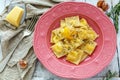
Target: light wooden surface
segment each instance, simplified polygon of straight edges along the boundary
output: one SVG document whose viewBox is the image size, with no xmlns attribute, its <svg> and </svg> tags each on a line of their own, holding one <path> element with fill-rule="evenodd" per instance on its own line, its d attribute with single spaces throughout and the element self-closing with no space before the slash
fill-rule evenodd
<svg viewBox="0 0 120 80">
<path fill-rule="evenodd" d="M 117 77 L 116 77 L 111 80 L 120 80 L 119 76 L 120 78 L 120 72 L 119 74 L 120 70 L 120 29 L 117 35 L 117 49 L 114 57 L 110 64 L 103 70 L 98 74 L 92 78 L 86 79 L 87 80 L 103 80 L 103 76 L 104 78 L 105 76 L 109 69 L 110 70 L 113 72 L 117 72 Z M 46 70 L 42 70 L 41 66 L 42 67 L 43 67 L 40 63 L 39 61 L 36 66 L 36 68 L 35 72 L 33 76 L 33 79 L 31 80 L 67 80 L 69 79 L 64 79 L 56 76 L 51 73 L 44 68 Z M 4 9 L 5 5 L 8 5 L 10 1 L 11 0 L 0 0 L 0 14 Z M 98 0 L 75 0 L 81 2 L 86 2 L 92 4 L 96 6 L 96 4 Z M 117 3 L 118 3 L 119 0 L 106 0 L 106 1 L 109 5 L 109 6 L 113 5 L 113 6 Z M 119 25 L 120 28 L 120 23 Z M 120 17 L 118 18 L 120 19 Z M 118 21 L 120 22 L 120 20 Z"/>
</svg>

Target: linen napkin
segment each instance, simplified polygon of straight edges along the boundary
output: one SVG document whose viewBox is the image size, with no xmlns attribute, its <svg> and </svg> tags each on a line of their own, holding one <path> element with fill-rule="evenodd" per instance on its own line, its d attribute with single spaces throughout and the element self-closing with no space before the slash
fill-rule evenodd
<svg viewBox="0 0 120 80">
<path fill-rule="evenodd" d="M 6 6 L 6 8 L 0 16 L 0 30 L 1 40 L 1 44 L 2 54 L 0 53 L 3 57 L 4 60 L 8 54 L 12 51 L 17 44 L 17 43 L 20 39 L 22 35 L 22 33 L 25 28 L 30 22 L 31 17 L 34 15 L 38 15 L 38 17 L 44 13 L 44 12 L 48 11 L 51 7 L 60 2 L 65 1 L 69 1 L 67 0 L 12 0 L 11 4 L 9 5 L 12 5 L 12 3 L 17 4 L 25 4 L 26 12 L 26 16 L 24 21 L 17 29 L 13 26 L 9 24 L 9 23 L 5 21 L 5 18 L 8 13 L 9 9 L 9 6 Z M 36 57 L 33 50 L 33 34 L 32 34 L 29 36 L 24 38 L 17 47 L 10 59 L 6 66 L 5 66 L 3 71 L 0 74 L 0 80 L 31 80 L 34 73 L 34 71 L 36 67 Z M 21 59 L 25 60 L 29 63 L 28 64 L 27 68 L 23 69 L 21 69 L 19 63 L 18 63 Z M 42 63 L 37 62 L 40 64 Z M 0 63 L 1 65 L 1 61 Z"/>
</svg>

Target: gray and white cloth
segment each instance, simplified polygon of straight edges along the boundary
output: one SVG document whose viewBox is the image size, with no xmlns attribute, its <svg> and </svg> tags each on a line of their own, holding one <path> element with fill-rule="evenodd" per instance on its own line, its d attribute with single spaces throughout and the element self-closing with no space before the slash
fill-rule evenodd
<svg viewBox="0 0 120 80">
<path fill-rule="evenodd" d="M 1 16 L 0 14 L 0 28 L 1 44 L 2 54 L 0 53 L 3 57 L 4 60 L 8 54 L 12 51 L 21 37 L 22 36 L 22 32 L 25 28 L 30 22 L 31 17 L 34 15 L 38 15 L 38 16 L 42 15 L 42 13 L 46 12 L 48 10 L 53 6 L 59 2 L 64 1 L 69 1 L 67 0 L 12 0 L 11 4 L 10 5 L 13 3 L 17 5 L 18 4 L 25 4 L 26 12 L 26 16 L 23 22 L 19 27 L 20 28 L 15 29 L 15 27 L 14 27 L 7 22 L 5 20 L 6 15 L 7 15 L 9 10 L 9 6 L 8 5 Z M 33 50 L 33 46 L 32 42 L 33 38 L 33 34 L 29 36 L 24 38 L 20 43 L 14 52 L 6 66 L 3 71 L 3 72 L 0 73 L 0 80 L 31 80 L 35 70 L 36 66 L 36 57 Z M 28 67 L 24 69 L 21 69 L 18 63 L 22 58 L 28 62 Z M 46 69 L 44 68 L 42 68 L 41 64 L 38 62 L 41 65 L 37 65 L 43 70 L 40 71 L 46 71 Z M 1 61 L 0 63 L 1 65 Z M 48 73 L 47 71 L 46 73 Z"/>
</svg>

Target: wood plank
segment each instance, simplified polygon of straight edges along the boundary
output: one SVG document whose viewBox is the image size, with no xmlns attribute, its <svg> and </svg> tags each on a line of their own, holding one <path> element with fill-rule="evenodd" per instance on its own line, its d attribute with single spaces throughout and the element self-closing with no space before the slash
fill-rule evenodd
<svg viewBox="0 0 120 80">
<path fill-rule="evenodd" d="M 0 0 L 0 15 L 2 13 L 5 8 L 5 1 L 4 0 Z"/>
<path fill-rule="evenodd" d="M 5 0 L 5 6 L 8 6 L 11 2 L 13 0 Z"/>
<path fill-rule="evenodd" d="M 86 0 L 86 2 L 95 6 L 96 6 L 96 5 L 98 1 L 99 0 Z"/>
<path fill-rule="evenodd" d="M 117 57 L 118 61 L 119 71 L 119 78 L 120 76 L 120 15 L 119 18 L 119 30 L 117 36 L 117 47 L 118 59 Z"/>
<path fill-rule="evenodd" d="M 111 9 L 111 2 L 112 4 L 111 0 L 107 0 L 105 1 L 107 2 L 109 6 L 108 13 Z"/>
</svg>

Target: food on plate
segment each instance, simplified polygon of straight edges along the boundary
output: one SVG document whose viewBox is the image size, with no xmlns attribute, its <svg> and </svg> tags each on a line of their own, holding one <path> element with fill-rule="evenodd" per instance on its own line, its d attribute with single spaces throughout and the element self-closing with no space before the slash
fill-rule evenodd
<svg viewBox="0 0 120 80">
<path fill-rule="evenodd" d="M 23 9 L 17 6 L 15 6 L 8 14 L 6 17 L 6 21 L 7 21 L 11 24 L 17 27 L 20 25 L 20 22 L 22 18 L 24 11 Z"/>
<path fill-rule="evenodd" d="M 89 55 L 91 55 L 93 52 L 97 44 L 95 43 L 97 42 L 91 41 L 87 42 L 86 42 L 81 46 L 81 50 L 82 50 L 88 54 Z"/>
<path fill-rule="evenodd" d="M 60 42 L 58 42 L 52 46 L 52 48 L 54 52 L 54 54 L 55 54 L 57 58 L 59 58 L 67 54 L 63 52 L 64 46 L 63 48 L 63 43 L 59 41 Z"/>
<path fill-rule="evenodd" d="M 27 61 L 23 60 L 20 60 L 19 63 L 20 68 L 25 69 L 27 66 Z"/>
<path fill-rule="evenodd" d="M 83 52 L 85 51 L 78 49 L 76 50 L 74 50 L 69 53 L 68 54 L 66 58 L 66 60 L 67 60 L 72 63 L 77 64 L 78 64 L 85 59 L 88 55 Z"/>
<path fill-rule="evenodd" d="M 96 44 L 95 40 L 98 36 L 98 35 L 90 26 L 85 18 L 79 18 L 79 16 L 74 16 L 70 17 L 67 17 L 63 20 L 60 21 L 60 27 L 53 30 L 51 34 L 51 38 L 50 41 L 53 45 L 52 44 L 51 48 L 53 52 L 57 58 L 62 58 L 60 57 L 66 56 L 66 60 L 72 63 L 77 65 L 81 62 L 86 58 L 91 55 L 92 55 L 92 54 L 95 49 L 97 45 L 97 42 Z"/>
</svg>

